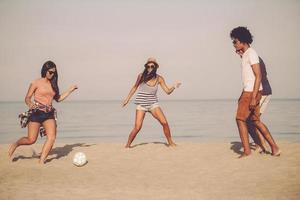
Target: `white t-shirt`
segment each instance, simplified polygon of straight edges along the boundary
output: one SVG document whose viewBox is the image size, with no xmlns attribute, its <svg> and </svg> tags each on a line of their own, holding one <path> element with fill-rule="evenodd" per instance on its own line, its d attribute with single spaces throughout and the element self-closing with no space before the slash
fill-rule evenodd
<svg viewBox="0 0 300 200">
<path fill-rule="evenodd" d="M 251 65 L 259 63 L 259 58 L 255 50 L 250 47 L 244 52 L 244 53 L 242 56 L 242 76 L 243 90 L 245 91 L 252 92 L 254 87 L 255 80 L 255 76 L 253 71 Z M 260 86 L 259 90 L 262 90 L 262 84 L 260 84 Z"/>
</svg>

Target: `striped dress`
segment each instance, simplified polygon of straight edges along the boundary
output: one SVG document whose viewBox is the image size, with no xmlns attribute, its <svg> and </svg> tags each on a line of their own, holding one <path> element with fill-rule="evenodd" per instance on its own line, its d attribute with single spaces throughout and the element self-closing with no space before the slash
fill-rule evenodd
<svg viewBox="0 0 300 200">
<path fill-rule="evenodd" d="M 158 86 L 158 78 L 154 86 L 150 86 L 147 84 L 143 82 L 140 84 L 138 92 L 135 99 L 135 104 L 140 105 L 147 108 L 154 104 L 158 102 L 157 94 Z"/>
</svg>

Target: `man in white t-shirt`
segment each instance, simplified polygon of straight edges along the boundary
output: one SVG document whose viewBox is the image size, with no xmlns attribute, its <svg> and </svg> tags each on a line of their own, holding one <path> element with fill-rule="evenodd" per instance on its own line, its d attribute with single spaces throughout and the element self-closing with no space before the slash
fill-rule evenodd
<svg viewBox="0 0 300 200">
<path fill-rule="evenodd" d="M 261 82 L 262 84 L 262 98 L 261 98 L 259 103 L 260 109 L 260 115 L 262 115 L 266 109 L 267 106 L 270 100 L 272 94 L 272 90 L 271 86 L 267 77 L 267 72 L 265 64 L 262 58 L 260 57 L 259 56 L 259 61 L 262 78 Z M 264 136 L 261 134 L 259 130 L 255 128 L 255 127 L 250 119 L 246 119 L 248 120 L 246 121 L 249 134 L 253 140 L 255 144 L 255 151 L 257 151 L 260 153 L 267 153 L 266 142 Z M 242 59 L 243 52 L 241 51 L 236 51 L 236 52 Z"/>
<path fill-rule="evenodd" d="M 251 153 L 249 142 L 249 139 L 246 121 L 248 119 L 250 119 L 258 130 L 261 132 L 269 144 L 272 151 L 272 155 L 279 156 L 281 152 L 279 148 L 272 137 L 268 129 L 260 120 L 260 111 L 259 102 L 261 98 L 261 92 L 262 88 L 261 81 L 261 72 L 259 62 L 259 58 L 255 50 L 249 46 L 253 40 L 250 31 L 245 27 L 237 27 L 231 31 L 230 36 L 233 41 L 234 48 L 238 51 L 242 51 L 242 78 L 243 90 L 238 102 L 238 107 L 236 116 L 236 120 L 239 131 L 240 136 L 244 151 L 240 158 L 250 155 Z"/>
</svg>

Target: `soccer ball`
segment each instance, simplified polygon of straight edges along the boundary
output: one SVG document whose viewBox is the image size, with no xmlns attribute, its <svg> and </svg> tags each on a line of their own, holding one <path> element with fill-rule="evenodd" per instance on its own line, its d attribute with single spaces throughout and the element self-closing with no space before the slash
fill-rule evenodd
<svg viewBox="0 0 300 200">
<path fill-rule="evenodd" d="M 74 155 L 73 160 L 73 164 L 78 167 L 84 166 L 87 162 L 87 160 L 86 155 L 82 152 L 78 152 Z"/>
</svg>

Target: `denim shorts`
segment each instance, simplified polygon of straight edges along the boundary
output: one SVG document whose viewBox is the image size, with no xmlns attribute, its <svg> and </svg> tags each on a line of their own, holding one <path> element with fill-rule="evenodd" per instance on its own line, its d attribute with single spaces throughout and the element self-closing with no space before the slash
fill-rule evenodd
<svg viewBox="0 0 300 200">
<path fill-rule="evenodd" d="M 46 112 L 38 109 L 34 111 L 33 112 L 30 116 L 29 119 L 30 122 L 37 122 L 41 124 L 45 121 L 49 119 L 55 119 L 54 110 L 53 110 L 49 112 Z"/>
</svg>

